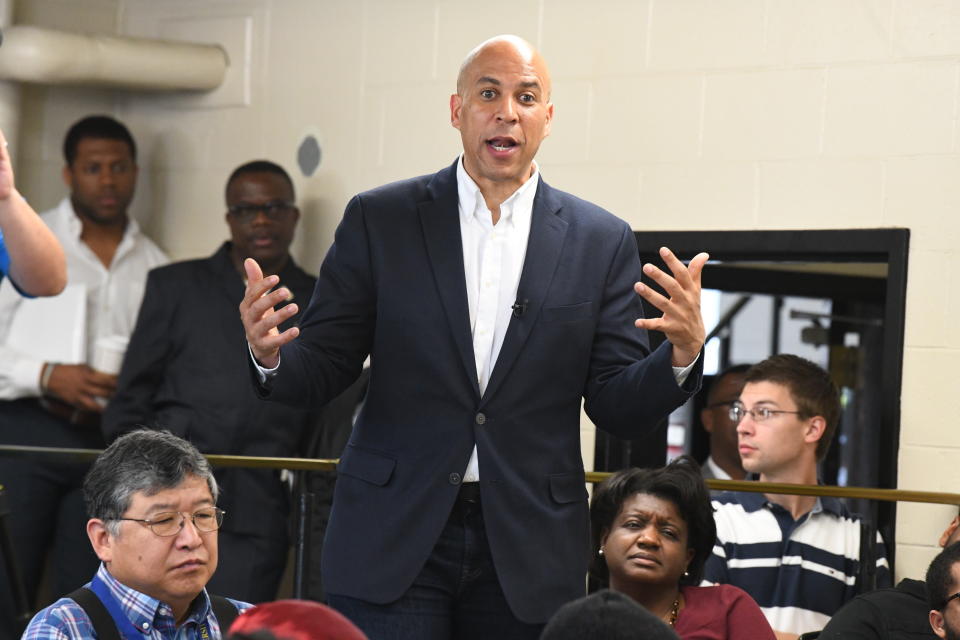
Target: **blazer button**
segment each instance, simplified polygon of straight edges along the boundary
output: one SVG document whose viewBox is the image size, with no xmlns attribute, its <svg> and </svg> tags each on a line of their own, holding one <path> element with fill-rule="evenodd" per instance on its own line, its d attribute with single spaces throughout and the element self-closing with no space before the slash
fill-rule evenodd
<svg viewBox="0 0 960 640">
<path fill-rule="evenodd" d="M 477 425 L 481 425 L 485 424 L 486 420 L 486 418 L 485 414 L 481 412 L 482 413 L 477 413 L 475 417 L 475 422 Z"/>
<path fill-rule="evenodd" d="M 462 479 L 459 473 L 454 472 L 450 474 L 448 478 L 451 485 L 456 485 L 460 484 Z"/>
</svg>

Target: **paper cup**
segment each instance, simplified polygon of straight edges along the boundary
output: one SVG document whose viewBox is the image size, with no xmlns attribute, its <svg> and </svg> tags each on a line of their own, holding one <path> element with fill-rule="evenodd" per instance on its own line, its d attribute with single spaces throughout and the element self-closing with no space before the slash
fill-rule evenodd
<svg viewBox="0 0 960 640">
<path fill-rule="evenodd" d="M 117 335 L 99 337 L 95 343 L 94 348 L 93 361 L 91 365 L 94 370 L 111 375 L 118 375 L 120 371 L 123 359 L 128 343 L 128 337 Z"/>
</svg>

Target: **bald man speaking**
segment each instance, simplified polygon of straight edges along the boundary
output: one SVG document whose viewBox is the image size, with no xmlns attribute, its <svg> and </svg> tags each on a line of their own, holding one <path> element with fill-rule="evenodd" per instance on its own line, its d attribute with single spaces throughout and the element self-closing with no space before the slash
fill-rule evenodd
<svg viewBox="0 0 960 640">
<path fill-rule="evenodd" d="M 387 185 L 353 197 L 346 209 L 301 326 L 279 333 L 275 327 L 296 311 L 295 303 L 273 311 L 288 293 L 275 276 L 264 277 L 255 262 L 247 260 L 248 287 L 240 309 L 252 354 L 259 393 L 270 400 L 289 403 L 326 402 L 355 380 L 368 353 L 372 363 L 368 394 L 340 464 L 334 504 L 322 557 L 323 579 L 331 603 L 373 639 L 537 638 L 546 620 L 564 603 L 582 596 L 590 554 L 587 500 L 580 448 L 580 403 L 597 426 L 625 438 L 639 438 L 690 396 L 700 384 L 704 330 L 700 312 L 700 273 L 708 256 L 700 254 L 686 266 L 665 249 L 660 252 L 672 275 L 647 264 L 643 270 L 666 290 L 666 297 L 638 283 L 642 271 L 630 226 L 600 208 L 547 185 L 534 159 L 552 124 L 551 82 L 545 62 L 532 45 L 514 36 L 498 36 L 478 45 L 464 60 L 450 104 L 451 123 L 460 132 L 464 152 L 453 164 L 437 173 Z M 659 319 L 642 319 L 641 295 L 664 313 Z M 645 330 L 662 331 L 668 340 L 651 353 Z"/>
</svg>

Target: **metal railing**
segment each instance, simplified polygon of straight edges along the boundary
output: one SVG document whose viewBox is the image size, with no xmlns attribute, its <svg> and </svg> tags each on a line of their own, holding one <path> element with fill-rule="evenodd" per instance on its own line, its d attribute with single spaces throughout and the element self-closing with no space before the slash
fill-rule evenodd
<svg viewBox="0 0 960 640">
<path fill-rule="evenodd" d="M 960 494 L 955 493 L 824 485 L 805 485 L 781 483 L 764 483 L 756 481 L 744 481 L 709 479 L 705 481 L 710 489 L 747 492 L 864 499 L 883 501 L 910 502 L 960 505 Z M 229 467 L 265 468 L 312 471 L 334 471 L 339 459 L 315 459 L 222 455 L 204 455 L 216 467 Z M 37 456 L 53 456 L 80 462 L 92 461 L 102 450 L 40 447 L 12 445 L 0 445 L 0 457 L 14 455 Z M 610 472 L 586 472 L 585 481 L 591 483 L 598 483 L 610 476 Z"/>
<path fill-rule="evenodd" d="M 708 479 L 706 483 L 710 489 L 746 492 L 844 498 L 855 498 L 882 501 L 909 502 L 960 505 L 960 494 L 952 493 L 908 490 L 777 483 Z M 214 467 L 235 467 L 305 471 L 334 471 L 339 460 L 335 459 L 316 459 L 220 455 L 204 455 Z M 16 456 L 46 458 L 50 457 L 77 462 L 92 462 L 102 451 L 95 449 L 56 448 L 13 445 L 0 445 L 0 457 Z M 302 496 L 298 506 L 295 548 L 294 595 L 303 594 L 304 569 L 307 564 L 310 510 Z M 610 476 L 610 472 L 586 472 L 584 481 L 597 484 Z M 8 555 L 8 571 L 15 570 L 15 564 Z M 10 553 L 9 545 L 4 545 L 4 552 Z M 0 525 L 5 514 L 0 510 Z M 11 572 L 10 579 L 14 581 L 15 577 Z M 0 530 L 0 541 L 4 537 Z"/>
</svg>

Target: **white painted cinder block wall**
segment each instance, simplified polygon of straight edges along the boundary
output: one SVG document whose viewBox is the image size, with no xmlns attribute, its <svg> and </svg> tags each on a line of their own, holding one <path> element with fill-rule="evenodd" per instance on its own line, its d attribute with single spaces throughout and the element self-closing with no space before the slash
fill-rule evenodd
<svg viewBox="0 0 960 640">
<path fill-rule="evenodd" d="M 134 213 L 174 259 L 210 254 L 226 235 L 221 188 L 230 169 L 249 158 L 268 157 L 294 170 L 296 148 L 305 133 L 317 134 L 323 149 L 323 163 L 314 177 L 294 176 L 304 215 L 294 254 L 308 270 L 316 271 L 347 199 L 355 192 L 391 180 L 433 171 L 455 159 L 459 138 L 450 126 L 447 105 L 460 59 L 476 43 L 499 32 L 515 32 L 539 45 L 552 66 L 557 120 L 539 155 L 545 180 L 609 208 L 641 230 L 841 228 L 900 226 L 911 228 L 899 478 L 900 488 L 960 491 L 959 393 L 960 335 L 951 321 L 960 315 L 960 160 L 957 125 L 960 90 L 960 0 L 607 0 L 598 4 L 567 0 L 491 0 L 483 3 L 419 0 L 19 0 L 16 17 L 19 22 L 90 31 L 160 36 L 173 20 L 251 16 L 249 105 L 215 108 L 192 107 L 192 98 L 68 88 L 28 88 L 24 93 L 20 149 L 16 149 L 21 188 L 38 208 L 51 206 L 62 196 L 60 144 L 68 123 L 91 111 L 111 112 L 131 125 L 141 147 L 141 179 Z M 935 551 L 934 542 L 955 508 L 905 505 L 898 510 L 898 574 L 919 577 Z M 585 426 L 586 448 L 592 449 L 592 432 Z"/>
</svg>

